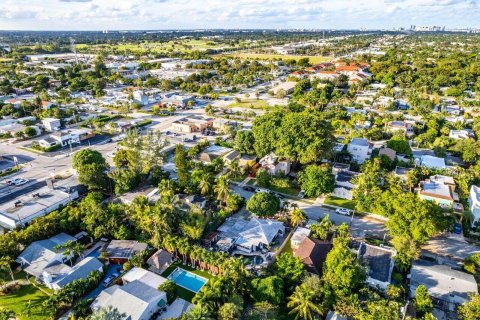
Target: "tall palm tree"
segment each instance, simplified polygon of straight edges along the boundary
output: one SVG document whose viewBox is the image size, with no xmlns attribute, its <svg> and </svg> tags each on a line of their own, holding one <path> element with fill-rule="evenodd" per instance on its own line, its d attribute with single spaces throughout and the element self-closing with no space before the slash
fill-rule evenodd
<svg viewBox="0 0 480 320">
<path fill-rule="evenodd" d="M 312 320 L 317 318 L 316 315 L 322 315 L 323 313 L 322 309 L 320 308 L 314 300 L 315 298 L 315 291 L 303 285 L 298 285 L 294 292 L 288 299 L 287 307 L 291 309 L 290 314 L 295 315 L 296 320 L 302 319 L 303 320 Z"/>
<path fill-rule="evenodd" d="M 212 177 L 210 173 L 206 173 L 202 174 L 199 181 L 198 188 L 201 194 L 203 195 L 207 195 L 210 191 L 212 186 L 211 183 Z"/>
<path fill-rule="evenodd" d="M 239 176 L 240 174 L 240 168 L 238 160 L 233 160 L 235 161 L 232 161 L 229 167 L 230 169 L 230 174 L 235 178 Z"/>
<path fill-rule="evenodd" d="M 217 200 L 224 202 L 230 193 L 230 191 L 228 183 L 228 178 L 225 176 L 221 176 L 217 179 L 217 183 L 215 186 L 214 191 L 216 192 L 217 196 Z"/>
<path fill-rule="evenodd" d="M 185 319 L 188 320 L 211 320 L 215 319 L 211 316 L 211 312 L 204 306 L 199 304 L 192 308 L 186 313 L 185 314 Z"/>
</svg>

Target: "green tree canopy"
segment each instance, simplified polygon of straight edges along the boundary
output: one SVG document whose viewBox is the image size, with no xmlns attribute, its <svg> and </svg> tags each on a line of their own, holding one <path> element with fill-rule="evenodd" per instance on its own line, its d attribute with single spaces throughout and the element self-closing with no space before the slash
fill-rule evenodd
<svg viewBox="0 0 480 320">
<path fill-rule="evenodd" d="M 261 217 L 270 217 L 279 211 L 280 207 L 280 200 L 275 196 L 269 193 L 265 192 L 260 192 L 253 195 L 249 200 L 247 204 L 247 210 Z"/>
<path fill-rule="evenodd" d="M 309 197 L 317 197 L 323 194 L 332 192 L 335 186 L 335 179 L 331 171 L 330 166 L 326 165 L 310 165 L 305 168 L 305 170 L 299 174 L 299 181 L 301 189 L 305 191 L 305 195 Z"/>
</svg>

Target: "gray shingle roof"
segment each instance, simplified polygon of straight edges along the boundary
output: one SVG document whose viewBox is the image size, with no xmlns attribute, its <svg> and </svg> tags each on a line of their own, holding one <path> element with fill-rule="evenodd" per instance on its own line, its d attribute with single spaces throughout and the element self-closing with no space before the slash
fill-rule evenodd
<svg viewBox="0 0 480 320">
<path fill-rule="evenodd" d="M 384 282 L 389 282 L 390 278 L 392 258 L 393 255 L 392 252 L 383 248 L 369 245 L 362 242 L 359 249 L 359 255 L 368 265 L 368 272 L 370 277 L 377 280 Z"/>
</svg>

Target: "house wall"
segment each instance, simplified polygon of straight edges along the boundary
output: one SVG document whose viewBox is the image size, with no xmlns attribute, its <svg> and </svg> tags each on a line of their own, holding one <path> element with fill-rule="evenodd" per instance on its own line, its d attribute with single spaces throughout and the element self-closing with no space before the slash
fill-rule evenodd
<svg viewBox="0 0 480 320">
<path fill-rule="evenodd" d="M 142 314 L 138 320 L 150 320 L 153 314 L 158 310 L 159 310 L 158 304 L 162 298 L 165 302 L 165 306 L 167 301 L 166 295 L 163 291 L 162 294 L 159 298 L 158 298 L 154 300 L 146 307 L 144 312 Z M 135 320 L 137 319 L 133 319 L 131 320 Z"/>
<path fill-rule="evenodd" d="M 370 158 L 369 151 L 369 147 L 367 146 L 360 146 L 348 144 L 347 148 L 348 152 L 352 155 L 353 160 L 359 164 L 361 164 Z"/>
<path fill-rule="evenodd" d="M 453 201 L 440 198 L 438 198 L 421 194 L 419 194 L 419 197 L 424 200 L 429 201 L 430 201 L 434 202 L 438 204 L 451 206 L 453 205 Z"/>
<path fill-rule="evenodd" d="M 351 200 L 353 199 L 353 191 L 342 187 L 335 187 L 333 192 L 332 194 L 337 197 L 339 198 Z"/>
</svg>

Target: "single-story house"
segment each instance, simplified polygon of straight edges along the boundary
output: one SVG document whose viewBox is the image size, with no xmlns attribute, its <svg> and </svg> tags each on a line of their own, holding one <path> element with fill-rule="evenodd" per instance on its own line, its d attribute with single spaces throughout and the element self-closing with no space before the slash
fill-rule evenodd
<svg viewBox="0 0 480 320">
<path fill-rule="evenodd" d="M 133 240 L 112 240 L 109 244 L 105 250 L 111 263 L 123 263 L 131 259 L 134 255 L 143 251 L 147 249 L 147 244 L 143 243 Z"/>
<path fill-rule="evenodd" d="M 308 273 L 320 275 L 322 274 L 323 265 L 326 260 L 327 254 L 333 247 L 332 243 L 316 239 L 307 236 L 293 252 L 293 255 L 299 258 L 305 266 Z"/>
<path fill-rule="evenodd" d="M 396 151 L 390 148 L 383 148 L 379 150 L 379 156 L 385 155 L 387 157 L 391 160 L 394 161 L 396 157 Z"/>
<path fill-rule="evenodd" d="M 335 176 L 335 187 L 332 193 L 335 196 L 339 198 L 353 200 L 353 189 L 355 188 L 355 184 L 353 182 L 354 178 L 360 173 L 349 171 L 339 171 Z"/>
<path fill-rule="evenodd" d="M 358 258 L 366 264 L 368 272 L 367 282 L 370 286 L 384 290 L 386 290 L 391 281 L 391 277 L 394 265 L 393 257 L 395 256 L 395 251 L 389 248 L 376 246 L 361 242 L 358 252 Z"/>
<path fill-rule="evenodd" d="M 229 217 L 218 229 L 220 239 L 217 243 L 217 245 L 222 244 L 222 248 L 227 248 L 227 250 L 233 248 L 244 252 L 251 253 L 256 251 L 265 249 L 285 234 L 285 228 L 282 222 L 271 219 L 262 219 L 254 217 L 249 220 L 242 218 Z"/>
<path fill-rule="evenodd" d="M 171 264 L 173 261 L 173 254 L 165 250 L 161 249 L 160 249 L 152 255 L 147 261 L 147 263 L 149 266 L 149 270 L 155 273 L 160 274 L 164 272 Z"/>
<path fill-rule="evenodd" d="M 73 256 L 73 254 L 66 256 L 64 254 L 64 250 L 60 247 L 69 241 L 76 241 L 75 238 L 65 233 L 60 233 L 48 239 L 41 240 L 32 242 L 18 257 L 16 260 L 24 271 L 28 274 L 35 277 L 40 281 L 43 281 L 43 273 L 46 268 L 56 265 L 62 264 Z M 57 245 L 60 249 L 56 250 Z"/>
<path fill-rule="evenodd" d="M 304 239 L 310 235 L 311 230 L 307 228 L 301 227 L 297 227 L 292 236 L 290 240 L 291 244 L 291 247 L 295 249 L 296 248 L 302 243 Z"/>
<path fill-rule="evenodd" d="M 477 284 L 473 275 L 454 269 L 446 265 L 441 265 L 430 261 L 418 260 L 413 263 L 410 274 L 410 296 L 415 298 L 415 292 L 418 286 L 422 285 L 426 287 L 435 305 L 441 309 L 453 311 L 458 306 L 469 301 L 469 293 L 478 294 L 478 289 Z"/>
<path fill-rule="evenodd" d="M 87 257 L 79 262 L 79 263 L 72 267 L 65 264 L 58 264 L 45 268 L 43 272 L 43 281 L 47 287 L 53 290 L 57 291 L 61 289 L 68 284 L 76 280 L 81 279 L 86 279 L 91 272 L 96 271 L 103 272 L 103 265 L 97 258 L 91 257 Z"/>
<path fill-rule="evenodd" d="M 91 306 L 92 310 L 96 311 L 103 308 L 111 307 L 126 315 L 126 319 L 133 320 L 149 320 L 156 313 L 161 310 L 165 310 L 167 306 L 167 296 L 165 292 L 161 291 L 157 288 L 138 280 L 135 280 L 122 286 L 114 285 L 103 290 L 95 299 Z"/>
<path fill-rule="evenodd" d="M 157 288 L 165 282 L 167 281 L 167 279 L 157 274 L 142 268 L 134 267 L 122 276 L 122 281 L 124 285 L 135 281 L 139 281 L 144 283 L 154 288 Z"/>
</svg>

